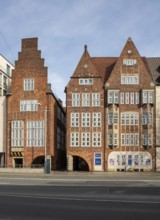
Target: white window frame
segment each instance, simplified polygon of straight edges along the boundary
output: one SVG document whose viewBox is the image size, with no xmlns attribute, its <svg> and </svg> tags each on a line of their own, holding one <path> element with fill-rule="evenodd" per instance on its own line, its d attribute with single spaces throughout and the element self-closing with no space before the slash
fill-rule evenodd
<svg viewBox="0 0 160 220">
<path fill-rule="evenodd" d="M 139 93 L 137 92 L 135 93 L 136 99 L 136 104 L 139 104 Z"/>
<path fill-rule="evenodd" d="M 95 147 L 101 147 L 101 132 L 93 132 L 92 135 L 92 146 Z"/>
<path fill-rule="evenodd" d="M 129 66 L 136 65 L 137 64 L 137 60 L 135 59 L 123 59 L 123 65 L 128 65 Z"/>
<path fill-rule="evenodd" d="M 121 133 L 121 146 L 139 146 L 139 134 L 137 133 Z"/>
<path fill-rule="evenodd" d="M 130 93 L 130 103 L 133 104 L 134 104 L 134 93 Z"/>
<path fill-rule="evenodd" d="M 90 105 L 90 93 L 82 93 L 82 107 L 89 107 Z"/>
<path fill-rule="evenodd" d="M 113 103 L 113 91 L 108 91 L 108 103 L 111 104 Z"/>
<path fill-rule="evenodd" d="M 82 123 L 82 127 L 90 127 L 90 113 L 82 113 L 81 117 Z"/>
<path fill-rule="evenodd" d="M 79 132 L 71 132 L 70 139 L 70 146 L 73 147 L 79 147 Z"/>
<path fill-rule="evenodd" d="M 92 85 L 93 83 L 93 78 L 80 78 L 79 81 L 79 85 Z"/>
<path fill-rule="evenodd" d="M 38 111 L 38 101 L 36 100 L 20 100 L 20 110 L 21 112 L 30 111 Z"/>
<path fill-rule="evenodd" d="M 71 127 L 79 127 L 79 113 L 71 113 Z"/>
<path fill-rule="evenodd" d="M 113 112 L 108 112 L 108 125 L 112 125 L 113 123 Z"/>
<path fill-rule="evenodd" d="M 11 147 L 24 147 L 24 121 L 20 120 L 14 120 L 16 121 L 12 121 L 11 124 Z"/>
<path fill-rule="evenodd" d="M 25 78 L 24 81 L 24 91 L 34 91 L 34 78 Z"/>
<path fill-rule="evenodd" d="M 82 132 L 81 135 L 81 146 L 84 147 L 90 147 L 90 133 L 88 132 Z"/>
<path fill-rule="evenodd" d="M 139 113 L 135 112 L 122 112 L 121 115 L 121 125 L 139 125 Z"/>
<path fill-rule="evenodd" d="M 43 121 L 27 121 L 27 147 L 44 147 L 45 145 L 45 122 Z"/>
<path fill-rule="evenodd" d="M 127 93 L 129 92 L 125 93 L 125 104 L 129 104 L 129 93 Z"/>
<path fill-rule="evenodd" d="M 92 93 L 92 106 L 96 106 L 96 107 L 100 106 L 100 93 Z"/>
<path fill-rule="evenodd" d="M 111 146 L 113 145 L 113 134 L 112 133 L 108 133 L 108 145 Z"/>
<path fill-rule="evenodd" d="M 92 116 L 92 126 L 95 127 L 101 127 L 101 113 L 97 112 L 99 113 L 93 113 Z"/>
<path fill-rule="evenodd" d="M 72 93 L 72 107 L 80 107 L 80 93 Z"/>
<path fill-rule="evenodd" d="M 124 92 L 121 92 L 120 97 L 121 95 L 120 101 L 121 99 L 121 104 L 124 104 Z"/>
</svg>

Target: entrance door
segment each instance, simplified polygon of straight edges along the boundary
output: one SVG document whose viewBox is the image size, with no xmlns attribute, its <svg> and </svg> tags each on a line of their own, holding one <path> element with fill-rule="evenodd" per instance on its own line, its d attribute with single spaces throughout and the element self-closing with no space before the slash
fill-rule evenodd
<svg viewBox="0 0 160 220">
<path fill-rule="evenodd" d="M 15 168 L 22 168 L 23 166 L 23 158 L 16 158 L 14 159 L 15 163 Z"/>
</svg>

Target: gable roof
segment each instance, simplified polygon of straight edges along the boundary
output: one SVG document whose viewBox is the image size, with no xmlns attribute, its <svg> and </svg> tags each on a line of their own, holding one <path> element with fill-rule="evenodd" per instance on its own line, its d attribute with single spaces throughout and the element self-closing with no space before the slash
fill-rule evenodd
<svg viewBox="0 0 160 220">
<path fill-rule="evenodd" d="M 99 74 L 102 78 L 103 83 L 105 83 L 109 77 L 112 71 L 117 60 L 117 57 L 92 57 L 92 59 L 91 57 L 92 61 L 94 64 Z"/>
<path fill-rule="evenodd" d="M 146 58 L 146 59 L 150 72 L 155 83 L 160 83 L 160 57 L 153 57 L 151 58 Z"/>
</svg>

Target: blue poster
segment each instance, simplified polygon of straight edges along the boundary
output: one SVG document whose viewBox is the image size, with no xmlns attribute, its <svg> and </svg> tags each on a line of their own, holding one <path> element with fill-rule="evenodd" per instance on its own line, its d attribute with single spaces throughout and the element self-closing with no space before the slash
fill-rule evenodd
<svg viewBox="0 0 160 220">
<path fill-rule="evenodd" d="M 95 158 L 95 165 L 101 165 L 101 158 Z"/>
<path fill-rule="evenodd" d="M 102 157 L 101 153 L 95 153 L 95 165 L 96 165 L 100 166 L 101 164 L 101 155 Z"/>
<path fill-rule="evenodd" d="M 149 159 L 146 160 L 146 165 L 149 166 L 151 165 L 151 160 Z"/>
<path fill-rule="evenodd" d="M 132 166 L 132 155 L 128 155 L 128 165 L 131 166 Z"/>
</svg>

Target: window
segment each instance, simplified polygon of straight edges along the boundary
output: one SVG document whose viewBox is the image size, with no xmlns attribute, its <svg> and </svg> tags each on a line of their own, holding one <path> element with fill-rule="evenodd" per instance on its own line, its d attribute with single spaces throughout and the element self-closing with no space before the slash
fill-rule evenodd
<svg viewBox="0 0 160 220">
<path fill-rule="evenodd" d="M 147 132 L 144 132 L 142 135 L 142 144 L 143 146 L 147 146 L 148 144 L 148 136 Z"/>
<path fill-rule="evenodd" d="M 79 113 L 71 113 L 71 127 L 79 127 Z"/>
<path fill-rule="evenodd" d="M 44 129 L 45 131 L 44 125 L 44 121 L 28 121 L 27 124 L 27 146 L 30 147 L 41 147 L 45 145 L 45 140 Z"/>
<path fill-rule="evenodd" d="M 121 136 L 121 145 L 124 146 L 138 146 L 139 144 L 139 134 L 137 133 L 122 133 Z"/>
<path fill-rule="evenodd" d="M 112 125 L 113 123 L 113 112 L 109 112 L 108 115 L 108 125 Z"/>
<path fill-rule="evenodd" d="M 143 113 L 142 114 L 142 125 L 152 124 L 152 112 L 145 112 Z"/>
<path fill-rule="evenodd" d="M 38 104 L 37 100 L 23 100 L 25 101 L 20 101 L 20 111 L 37 111 L 38 109 Z"/>
<path fill-rule="evenodd" d="M 90 147 L 90 133 L 88 132 L 82 132 L 82 147 Z"/>
<path fill-rule="evenodd" d="M 99 132 L 93 132 L 92 135 L 92 146 L 95 147 L 100 147 L 101 145 L 101 133 Z"/>
<path fill-rule="evenodd" d="M 93 123 L 92 121 L 93 124 L 93 127 L 101 127 L 101 113 L 93 113 L 92 118 Z"/>
<path fill-rule="evenodd" d="M 119 103 L 119 92 L 117 91 L 108 91 L 108 102 L 109 104 L 113 103 L 117 103 L 115 104 Z"/>
<path fill-rule="evenodd" d="M 11 147 L 24 147 L 24 121 L 12 121 L 11 124 Z"/>
<path fill-rule="evenodd" d="M 133 104 L 134 104 L 134 93 L 130 93 L 130 103 Z"/>
<path fill-rule="evenodd" d="M 92 93 L 92 106 L 100 106 L 100 93 Z"/>
<path fill-rule="evenodd" d="M 118 103 L 119 101 L 118 102 L 119 97 L 118 96 L 118 92 L 116 90 L 114 93 L 114 103 Z"/>
<path fill-rule="evenodd" d="M 90 113 L 82 113 L 82 127 L 90 127 Z"/>
<path fill-rule="evenodd" d="M 137 60 L 135 59 L 123 59 L 123 64 L 126 65 L 130 65 L 128 66 L 135 65 L 137 64 Z"/>
<path fill-rule="evenodd" d="M 32 78 L 27 78 L 29 79 L 24 79 L 24 91 L 33 91 L 34 89 L 34 79 Z"/>
<path fill-rule="evenodd" d="M 145 103 L 146 104 L 148 100 L 148 96 L 147 92 L 143 92 L 143 103 Z"/>
<path fill-rule="evenodd" d="M 93 78 L 80 78 L 79 81 L 79 85 L 92 85 L 93 83 Z"/>
<path fill-rule="evenodd" d="M 136 99 L 136 104 L 139 104 L 139 93 L 137 92 L 135 93 Z"/>
<path fill-rule="evenodd" d="M 79 145 L 79 133 L 77 132 L 72 132 L 71 135 L 71 147 L 78 147 Z"/>
<path fill-rule="evenodd" d="M 72 96 L 72 106 L 75 107 L 79 107 L 80 105 L 80 94 L 78 93 L 73 93 Z"/>
<path fill-rule="evenodd" d="M 122 75 L 121 78 L 121 84 L 126 85 L 132 85 L 133 84 L 134 85 L 139 84 L 139 76 L 137 75 L 132 75 L 130 76 L 126 75 L 128 76 L 124 75 L 126 76 Z"/>
<path fill-rule="evenodd" d="M 108 115 L 108 125 L 117 124 L 118 124 L 118 113 L 109 112 Z"/>
<path fill-rule="evenodd" d="M 82 93 L 82 106 L 85 107 L 90 106 L 90 94 L 88 93 Z"/>
<path fill-rule="evenodd" d="M 121 104 L 124 104 L 124 94 L 125 93 L 121 92 L 121 99 L 120 97 L 121 101 Z"/>
<path fill-rule="evenodd" d="M 114 145 L 115 147 L 118 143 L 118 138 L 116 132 L 114 135 L 114 141 L 113 139 L 114 143 Z"/>
<path fill-rule="evenodd" d="M 129 104 L 129 93 L 125 93 L 125 103 L 128 104 Z"/>
<path fill-rule="evenodd" d="M 108 136 L 108 145 L 111 146 L 113 145 L 113 137 L 112 133 L 109 133 Z"/>
<path fill-rule="evenodd" d="M 7 88 L 7 77 L 5 76 L 3 76 L 3 86 L 6 90 Z"/>
<path fill-rule="evenodd" d="M 6 68 L 6 72 L 9 77 L 11 74 L 11 69 L 9 65 L 7 63 Z"/>
<path fill-rule="evenodd" d="M 116 133 L 112 134 L 113 133 L 109 133 L 108 136 L 108 145 L 110 146 L 115 145 L 113 146 L 117 146 L 118 142 L 118 137 Z"/>
<path fill-rule="evenodd" d="M 142 96 L 143 104 L 145 104 L 150 103 L 150 104 L 154 103 L 154 92 L 152 91 L 143 91 Z"/>
<path fill-rule="evenodd" d="M 139 113 L 134 113 L 124 112 L 126 113 L 121 113 L 121 124 L 124 125 L 138 125 L 139 123 Z"/>
<path fill-rule="evenodd" d="M 155 102 L 154 101 L 154 97 L 153 99 L 154 96 L 154 93 L 152 92 L 148 92 L 148 100 L 149 98 L 148 102 L 151 103 Z"/>
</svg>

